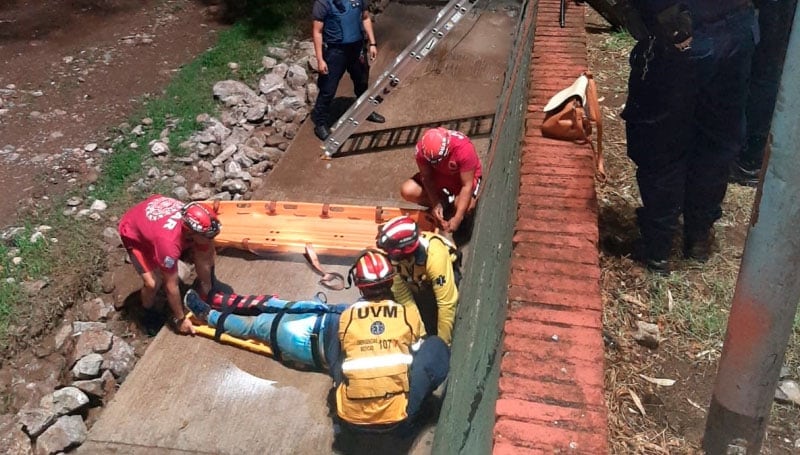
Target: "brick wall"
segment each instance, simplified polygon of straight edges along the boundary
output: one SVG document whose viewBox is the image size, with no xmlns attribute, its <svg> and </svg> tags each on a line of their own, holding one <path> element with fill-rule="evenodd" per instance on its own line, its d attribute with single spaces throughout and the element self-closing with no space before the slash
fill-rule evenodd
<svg viewBox="0 0 800 455">
<path fill-rule="evenodd" d="M 504 340 L 494 432 L 494 454 L 607 453 L 607 412 L 603 395 L 603 345 L 599 277 L 597 212 L 592 152 L 591 147 L 542 138 L 539 129 L 544 116 L 542 108 L 553 94 L 569 85 L 587 66 L 586 37 L 583 8 L 569 1 L 566 28 L 559 28 L 559 0 L 539 0 L 530 70 L 530 86 L 522 149 L 517 221 L 515 226 Z"/>
</svg>

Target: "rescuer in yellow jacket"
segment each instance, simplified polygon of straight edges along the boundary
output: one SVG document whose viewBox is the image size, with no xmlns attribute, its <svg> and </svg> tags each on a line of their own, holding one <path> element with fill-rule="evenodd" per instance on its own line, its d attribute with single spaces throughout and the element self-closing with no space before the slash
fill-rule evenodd
<svg viewBox="0 0 800 455">
<path fill-rule="evenodd" d="M 354 429 L 385 429 L 413 423 L 417 418 L 424 401 L 446 378 L 449 368 L 449 347 L 437 336 L 427 336 L 419 312 L 415 305 L 404 306 L 393 301 L 391 290 L 394 274 L 393 267 L 385 255 L 376 251 L 368 251 L 360 256 L 350 273 L 350 277 L 364 298 L 343 311 L 339 319 L 338 337 L 341 357 L 332 362 L 331 371 L 335 383 L 337 416 Z"/>
<path fill-rule="evenodd" d="M 415 296 L 419 296 L 423 288 L 431 288 L 437 307 L 435 325 L 426 321 L 426 325 L 431 332 L 436 328 L 436 334 L 449 345 L 452 340 L 452 335 L 459 295 L 457 286 L 460 279 L 458 268 L 458 256 L 455 245 L 448 239 L 432 232 L 419 232 L 417 224 L 409 216 L 399 216 L 388 221 L 379 230 L 376 245 L 388 255 L 397 270 L 392 289 L 395 300 L 406 306 L 415 305 Z"/>
</svg>

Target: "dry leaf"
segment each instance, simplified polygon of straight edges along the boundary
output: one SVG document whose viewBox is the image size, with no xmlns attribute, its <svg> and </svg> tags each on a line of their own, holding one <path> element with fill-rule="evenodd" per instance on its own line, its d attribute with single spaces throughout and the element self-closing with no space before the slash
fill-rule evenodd
<svg viewBox="0 0 800 455">
<path fill-rule="evenodd" d="M 700 410 L 704 412 L 705 412 L 705 409 L 695 402 L 688 398 L 687 399 L 687 400 L 691 405 Z"/>
<path fill-rule="evenodd" d="M 651 377 L 641 374 L 638 375 L 649 382 L 657 385 L 662 386 L 668 387 L 674 385 L 676 381 L 672 379 L 660 378 L 655 378 Z"/>
<path fill-rule="evenodd" d="M 668 287 L 667 289 L 668 309 L 669 313 L 670 312 L 673 310 L 674 304 L 674 300 L 670 289 Z"/>
<path fill-rule="evenodd" d="M 646 412 L 642 404 L 641 400 L 638 396 L 633 390 L 629 389 L 628 388 L 628 392 L 633 400 L 635 405 L 636 405 L 642 416 L 646 416 Z"/>
</svg>

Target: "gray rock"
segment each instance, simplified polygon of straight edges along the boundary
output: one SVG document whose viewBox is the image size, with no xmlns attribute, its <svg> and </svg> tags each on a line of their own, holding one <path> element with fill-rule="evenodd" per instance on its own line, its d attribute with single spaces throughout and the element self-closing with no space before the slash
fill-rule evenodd
<svg viewBox="0 0 800 455">
<path fill-rule="evenodd" d="M 112 337 L 113 335 L 107 331 L 101 331 L 93 330 L 82 332 L 77 338 L 74 356 L 75 359 L 80 359 L 90 354 L 95 353 L 101 354 L 111 350 Z"/>
<path fill-rule="evenodd" d="M 123 381 L 133 368 L 135 364 L 136 360 L 134 349 L 120 337 L 114 336 L 111 350 L 103 355 L 103 369 L 110 370 L 117 379 Z"/>
<path fill-rule="evenodd" d="M 222 182 L 222 190 L 232 193 L 242 194 L 246 192 L 248 188 L 246 183 L 241 179 L 228 179 Z"/>
<path fill-rule="evenodd" d="M 200 201 L 209 199 L 214 195 L 211 189 L 204 188 L 199 190 L 195 191 L 190 194 L 190 200 L 196 201 Z"/>
<path fill-rule="evenodd" d="M 64 416 L 59 418 L 56 422 L 37 438 L 36 449 L 37 455 L 47 455 L 59 453 L 82 444 L 86 440 L 87 434 L 87 429 L 81 416 Z"/>
<path fill-rule="evenodd" d="M 92 152 L 96 150 L 98 148 L 98 144 L 96 143 L 89 143 L 84 146 L 84 150 L 87 152 Z"/>
<path fill-rule="evenodd" d="M 70 207 L 75 207 L 79 205 L 83 202 L 82 198 L 75 196 L 77 197 L 73 197 L 69 198 L 66 202 L 66 205 Z"/>
<path fill-rule="evenodd" d="M 209 161 L 203 160 L 197 163 L 198 168 L 204 170 L 208 172 L 213 172 L 214 168 L 213 163 L 212 165 Z"/>
<path fill-rule="evenodd" d="M 265 102 L 259 102 L 255 103 L 248 107 L 244 115 L 247 121 L 252 122 L 257 122 L 262 120 L 268 111 L 268 104 Z"/>
<path fill-rule="evenodd" d="M 781 380 L 778 384 L 775 395 L 775 399 L 781 402 L 790 402 L 800 406 L 800 387 L 796 381 L 790 380 Z"/>
<path fill-rule="evenodd" d="M 100 330 L 106 330 L 106 324 L 102 322 L 86 321 L 76 321 L 72 323 L 73 334 L 79 334 L 85 331 Z"/>
<path fill-rule="evenodd" d="M 97 353 L 93 353 L 79 359 L 76 363 L 71 372 L 74 378 L 80 380 L 85 379 L 89 379 L 97 377 L 100 375 L 100 370 L 103 363 L 103 356 Z"/>
<path fill-rule="evenodd" d="M 106 210 L 108 206 L 106 202 L 102 200 L 96 200 L 90 205 L 90 210 L 97 211 L 104 211 Z"/>
<path fill-rule="evenodd" d="M 63 323 L 59 328 L 56 333 L 54 337 L 55 347 L 56 350 L 60 350 L 64 345 L 66 341 L 72 337 L 72 324 L 68 323 Z"/>
<path fill-rule="evenodd" d="M 274 57 L 280 60 L 285 60 L 291 55 L 289 50 L 285 48 L 281 47 L 273 46 L 269 46 L 266 50 L 266 55 Z"/>
<path fill-rule="evenodd" d="M 299 89 L 304 88 L 307 83 L 309 79 L 308 75 L 305 69 L 301 66 L 297 64 L 291 64 L 288 68 L 285 78 L 287 83 L 289 87 L 295 89 Z"/>
<path fill-rule="evenodd" d="M 72 386 L 79 389 L 90 397 L 100 399 L 104 398 L 109 389 L 116 386 L 116 381 L 113 375 L 110 371 L 107 370 L 103 372 L 101 377 L 89 380 L 76 381 L 72 383 Z"/>
<path fill-rule="evenodd" d="M 317 98 L 319 93 L 319 89 L 316 83 L 309 82 L 306 87 L 307 100 L 309 104 L 315 104 Z"/>
<path fill-rule="evenodd" d="M 641 321 L 636 321 L 637 331 L 633 336 L 636 341 L 643 346 L 653 349 L 658 348 L 660 341 L 660 331 L 658 325 Z"/>
<path fill-rule="evenodd" d="M 133 134 L 137 136 L 141 136 L 144 134 L 144 130 L 142 125 L 138 125 L 132 129 L 131 132 Z"/>
<path fill-rule="evenodd" d="M 255 92 L 245 84 L 241 82 L 233 80 L 218 81 L 212 88 L 214 96 L 224 103 L 227 107 L 232 107 L 245 102 L 252 105 L 258 98 Z"/>
<path fill-rule="evenodd" d="M 230 192 L 225 191 L 215 194 L 211 199 L 211 200 L 215 200 L 228 201 L 232 200 L 232 197 Z"/>
<path fill-rule="evenodd" d="M 156 141 L 151 145 L 150 149 L 151 153 L 155 156 L 163 156 L 168 155 L 170 151 L 169 146 L 165 142 L 161 141 Z"/>
<path fill-rule="evenodd" d="M 16 418 L 21 425 L 22 430 L 31 438 L 35 438 L 43 432 L 56 421 L 57 416 L 51 408 L 28 408 L 26 407 L 18 412 Z"/>
<path fill-rule="evenodd" d="M 53 392 L 53 393 L 43 397 L 40 401 L 40 407 L 51 409 L 58 416 L 71 414 L 85 406 L 89 401 L 88 397 L 80 390 L 75 387 L 64 387 Z"/>
<path fill-rule="evenodd" d="M 79 307 L 79 318 L 92 321 L 105 321 L 113 310 L 113 307 L 105 302 L 102 298 L 94 298 L 83 302 Z M 97 353 L 101 351 L 93 351 Z"/>
<path fill-rule="evenodd" d="M 235 144 L 231 144 L 225 148 L 222 152 L 211 161 L 211 164 L 215 166 L 219 166 L 226 162 L 237 150 L 237 146 Z"/>
<path fill-rule="evenodd" d="M 237 175 L 242 172 L 242 168 L 240 164 L 235 161 L 229 161 L 225 166 L 226 177 L 229 175 L 234 174 L 232 175 Z M 230 178 L 238 178 L 236 177 L 227 177 Z"/>
<path fill-rule="evenodd" d="M 190 195 L 188 191 L 185 187 L 181 186 L 176 186 L 178 187 L 173 188 L 172 193 L 177 199 L 182 200 L 188 200 Z"/>
<path fill-rule="evenodd" d="M 262 59 L 262 67 L 266 70 L 270 70 L 275 67 L 276 63 L 277 65 L 277 61 L 274 57 L 264 56 Z"/>
<path fill-rule="evenodd" d="M 283 75 L 277 74 L 274 72 L 264 75 L 259 82 L 259 91 L 267 96 L 267 101 L 270 102 L 269 94 L 281 93 L 281 91 L 287 88 Z"/>
<path fill-rule="evenodd" d="M 103 231 L 102 235 L 105 242 L 109 245 L 113 247 L 117 247 L 122 245 L 120 236 L 116 228 L 110 227 L 106 227 Z"/>
<path fill-rule="evenodd" d="M 161 173 L 159 168 L 154 166 L 149 168 L 146 175 L 148 179 L 156 179 L 160 178 L 161 174 Z"/>
</svg>

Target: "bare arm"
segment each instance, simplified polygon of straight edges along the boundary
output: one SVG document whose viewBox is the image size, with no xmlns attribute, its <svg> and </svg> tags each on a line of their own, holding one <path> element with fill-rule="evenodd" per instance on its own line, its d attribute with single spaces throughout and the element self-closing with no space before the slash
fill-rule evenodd
<svg viewBox="0 0 800 455">
<path fill-rule="evenodd" d="M 475 172 L 473 169 L 472 171 L 462 172 L 460 173 L 461 183 L 462 184 L 461 189 L 455 200 L 455 213 L 451 219 L 447 223 L 444 230 L 451 232 L 457 230 L 465 215 L 470 206 L 473 188 L 472 188 Z"/>
<path fill-rule="evenodd" d="M 377 56 L 377 47 L 373 28 L 371 19 L 367 10 L 362 13 L 362 22 L 365 33 L 368 40 L 368 51 L 370 60 L 375 60 Z"/>
<path fill-rule="evenodd" d="M 314 50 L 318 65 L 319 72 L 323 74 L 328 74 L 328 68 L 323 56 L 323 22 L 314 20 L 312 24 L 312 39 L 314 47 Z"/>
<path fill-rule="evenodd" d="M 194 334 L 195 330 L 191 322 L 185 315 L 179 289 L 179 280 L 177 271 L 170 273 L 164 272 L 164 286 L 170 310 L 174 318 L 182 321 L 176 329 L 181 333 L 188 334 Z"/>
</svg>

